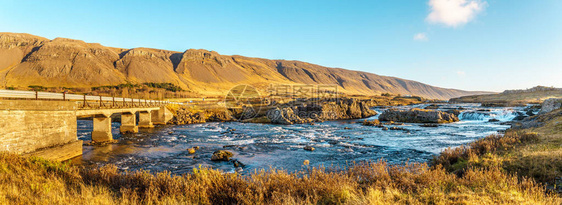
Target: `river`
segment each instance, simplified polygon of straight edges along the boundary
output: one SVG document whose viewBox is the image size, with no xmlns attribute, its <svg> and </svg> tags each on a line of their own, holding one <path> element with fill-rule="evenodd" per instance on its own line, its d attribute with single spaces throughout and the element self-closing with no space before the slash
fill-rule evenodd
<svg viewBox="0 0 562 205">
<path fill-rule="evenodd" d="M 235 154 L 233 158 L 246 165 L 241 172 L 245 174 L 254 170 L 275 168 L 291 171 L 304 169 L 303 160 L 309 160 L 311 166 L 344 166 L 355 161 L 384 159 L 390 163 L 419 162 L 426 162 L 446 148 L 459 146 L 509 128 L 509 125 L 502 125 L 502 122 L 511 121 L 523 107 L 494 108 L 490 107 L 481 107 L 477 104 L 449 104 L 441 107 L 442 110 L 461 107 L 465 109 L 459 116 L 461 121 L 432 127 L 422 127 L 418 124 L 407 123 L 397 126 L 406 130 L 385 130 L 360 124 L 365 119 L 334 121 L 311 124 L 282 125 L 230 122 L 216 122 L 174 126 L 170 125 L 158 127 L 135 134 L 119 134 L 119 122 L 112 123 L 114 137 L 119 143 L 104 145 L 84 145 L 84 155 L 73 162 L 89 166 L 98 166 L 110 163 L 115 164 L 119 169 L 132 171 L 141 169 L 156 172 L 167 170 L 175 174 L 187 173 L 200 166 L 206 166 L 232 173 L 236 170 L 232 162 L 215 162 L 210 160 L 213 152 L 220 149 L 227 149 Z M 78 120 L 78 139 L 87 141 L 91 140 L 92 121 Z M 187 149 L 196 146 L 201 148 L 194 154 L 189 154 Z M 428 105 L 417 105 L 396 107 L 402 109 L 427 106 Z M 315 151 L 307 151 L 302 148 L 307 145 L 315 147 Z M 387 108 L 372 108 L 380 114 Z M 488 119 L 498 119 L 498 122 L 489 122 Z M 377 119 L 378 115 L 367 119 Z"/>
</svg>

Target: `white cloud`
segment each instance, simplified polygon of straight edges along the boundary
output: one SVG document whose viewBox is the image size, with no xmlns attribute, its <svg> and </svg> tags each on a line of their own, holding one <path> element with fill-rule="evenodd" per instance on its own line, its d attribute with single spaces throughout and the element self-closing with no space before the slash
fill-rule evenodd
<svg viewBox="0 0 562 205">
<path fill-rule="evenodd" d="M 429 5 L 431 8 L 431 12 L 426 18 L 427 21 L 431 23 L 439 23 L 443 24 L 447 26 L 454 27 L 465 24 L 472 20 L 479 13 L 485 9 L 483 8 L 487 5 L 487 1 L 477 0 L 429 0 Z"/>
<path fill-rule="evenodd" d="M 427 41 L 429 40 L 426 34 L 427 33 L 418 33 L 414 35 L 413 39 L 417 41 Z"/>
<path fill-rule="evenodd" d="M 466 76 L 466 72 L 464 71 L 458 71 L 456 72 L 458 76 L 462 77 Z"/>
</svg>

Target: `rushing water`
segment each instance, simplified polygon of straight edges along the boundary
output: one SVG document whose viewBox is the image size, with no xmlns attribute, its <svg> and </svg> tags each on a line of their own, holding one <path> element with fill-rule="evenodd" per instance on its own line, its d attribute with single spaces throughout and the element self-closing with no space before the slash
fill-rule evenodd
<svg viewBox="0 0 562 205">
<path fill-rule="evenodd" d="M 235 154 L 234 158 L 245 165 L 243 173 L 256 169 L 280 168 L 291 171 L 302 169 L 303 160 L 309 160 L 311 166 L 343 166 L 354 161 L 383 159 L 391 163 L 416 162 L 426 162 L 445 148 L 459 146 L 510 127 L 500 123 L 512 120 L 524 108 L 487 108 L 472 104 L 461 105 L 446 105 L 439 109 L 443 110 L 461 107 L 465 108 L 460 115 L 461 122 L 440 125 L 436 127 L 422 127 L 418 124 L 406 124 L 398 126 L 407 130 L 388 130 L 384 131 L 380 128 L 361 125 L 363 119 L 357 120 L 333 121 L 313 124 L 279 125 L 231 122 L 219 122 L 174 126 L 163 126 L 148 130 L 143 130 L 139 133 L 122 135 L 118 131 L 119 123 L 113 123 L 113 135 L 120 143 L 95 146 L 84 146 L 84 155 L 76 162 L 88 165 L 102 165 L 110 162 L 123 170 L 134 170 L 143 169 L 153 171 L 162 171 L 167 170 L 177 174 L 186 173 L 201 165 L 220 169 L 232 173 L 235 169 L 232 162 L 215 162 L 210 160 L 213 152 L 220 149 L 230 150 Z M 93 122 L 81 120 L 78 123 L 79 140 L 91 140 L 90 134 Z M 194 154 L 189 154 L 187 149 L 196 146 L 201 148 Z M 315 147 L 315 151 L 307 151 L 302 148 L 307 145 Z M 397 107 L 402 110 L 414 107 L 423 107 L 427 105 Z M 374 108 L 380 114 L 385 108 Z M 501 120 L 498 122 L 488 122 L 491 118 Z M 377 115 L 368 119 L 377 119 Z"/>
</svg>

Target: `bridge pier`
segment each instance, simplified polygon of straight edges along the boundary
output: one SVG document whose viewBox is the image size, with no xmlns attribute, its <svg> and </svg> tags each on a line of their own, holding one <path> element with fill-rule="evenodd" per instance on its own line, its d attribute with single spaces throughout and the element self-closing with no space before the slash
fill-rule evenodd
<svg viewBox="0 0 562 205">
<path fill-rule="evenodd" d="M 151 120 L 152 120 L 151 116 L 151 112 L 149 111 L 140 111 L 139 114 L 139 127 L 142 128 L 153 128 L 154 126 Z"/>
<path fill-rule="evenodd" d="M 111 117 L 103 115 L 95 115 L 93 119 L 93 123 L 92 140 L 96 142 L 100 142 L 109 141 L 113 140 L 113 138 L 111 130 Z"/>
<path fill-rule="evenodd" d="M 125 112 L 121 114 L 121 121 L 120 132 L 123 133 L 138 133 L 138 127 L 136 124 L 136 115 L 133 113 L 129 112 Z"/>
<path fill-rule="evenodd" d="M 151 115 L 152 119 L 152 123 L 156 125 L 164 125 L 173 118 L 173 113 L 170 111 L 164 106 L 162 107 L 159 108 L 161 109 L 152 111 Z"/>
</svg>

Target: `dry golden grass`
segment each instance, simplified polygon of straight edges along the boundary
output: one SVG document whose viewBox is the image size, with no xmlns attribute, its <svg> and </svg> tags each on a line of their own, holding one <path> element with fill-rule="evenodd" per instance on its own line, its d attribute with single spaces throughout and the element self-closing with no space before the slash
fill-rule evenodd
<svg viewBox="0 0 562 205">
<path fill-rule="evenodd" d="M 562 201 L 554 195 L 545 194 L 545 190 L 531 180 L 523 179 L 507 174 L 499 168 L 481 169 L 467 169 L 462 178 L 450 173 L 440 166 L 433 167 L 423 164 L 388 165 L 385 161 L 357 163 L 345 169 L 333 170 L 322 168 L 310 168 L 300 172 L 290 173 L 281 170 L 257 171 L 248 176 L 226 173 L 211 169 L 203 168 L 196 169 L 191 173 L 176 177 L 167 172 L 153 174 L 146 172 L 121 173 L 112 165 L 94 169 L 83 169 L 63 163 L 52 162 L 36 158 L 23 158 L 15 155 L 3 153 L 0 157 L 0 202 L 7 204 L 452 204 L 477 204 L 488 203 L 511 204 L 558 204 Z"/>
<path fill-rule="evenodd" d="M 505 157 L 504 169 L 522 176 L 528 176 L 534 178 L 536 181 L 545 183 L 552 186 L 555 182 L 555 179 L 562 176 L 562 110 L 557 110 L 559 111 L 552 112 L 545 116 L 544 122 L 543 126 L 528 129 L 524 131 L 539 133 L 539 140 L 534 143 L 527 144 L 511 151 L 505 154 L 504 159 Z"/>
<path fill-rule="evenodd" d="M 438 164 L 444 167 L 446 170 L 461 176 L 465 173 L 465 170 L 473 168 L 498 168 L 520 177 L 527 177 L 532 179 L 551 188 L 555 188 L 556 178 L 562 176 L 562 127 L 558 127 L 562 124 L 562 115 L 558 114 L 553 114 L 543 125 L 539 127 L 516 131 L 510 131 L 503 135 L 493 135 L 471 143 L 468 145 L 446 150 L 433 160 L 433 164 Z"/>
<path fill-rule="evenodd" d="M 537 133 L 515 132 L 508 132 L 504 135 L 491 135 L 466 145 L 455 148 L 449 148 L 445 150 L 438 156 L 434 158 L 433 163 L 445 167 L 448 171 L 460 173 L 465 169 L 471 166 L 486 165 L 500 165 L 495 158 L 498 154 L 502 154 L 521 146 L 539 141 L 539 137 Z"/>
</svg>

